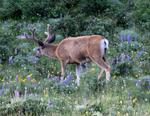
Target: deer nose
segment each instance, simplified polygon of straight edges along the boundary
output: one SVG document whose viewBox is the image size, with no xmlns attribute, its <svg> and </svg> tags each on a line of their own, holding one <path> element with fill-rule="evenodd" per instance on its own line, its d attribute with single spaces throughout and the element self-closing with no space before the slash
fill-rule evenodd
<svg viewBox="0 0 150 116">
<path fill-rule="evenodd" d="M 36 53 L 36 57 L 40 57 L 40 55 L 41 55 L 39 50 L 37 50 Z"/>
</svg>

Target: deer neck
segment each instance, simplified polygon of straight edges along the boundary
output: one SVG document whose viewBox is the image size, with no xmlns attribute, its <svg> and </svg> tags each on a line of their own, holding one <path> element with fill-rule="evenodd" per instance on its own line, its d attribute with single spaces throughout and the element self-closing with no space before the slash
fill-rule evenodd
<svg viewBox="0 0 150 116">
<path fill-rule="evenodd" d="M 50 58 L 57 58 L 56 53 L 55 54 L 56 48 L 59 46 L 57 45 L 56 45 L 52 44 L 54 45 L 51 44 L 47 45 L 46 50 L 46 52 L 45 50 L 46 54 L 44 54 Z"/>
</svg>

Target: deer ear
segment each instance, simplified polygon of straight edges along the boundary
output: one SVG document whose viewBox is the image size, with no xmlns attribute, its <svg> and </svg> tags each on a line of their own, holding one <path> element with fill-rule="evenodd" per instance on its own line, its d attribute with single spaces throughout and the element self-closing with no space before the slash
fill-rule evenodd
<svg viewBox="0 0 150 116">
<path fill-rule="evenodd" d="M 40 41 L 38 41 L 38 45 L 42 47 L 44 47 L 44 43 Z"/>
<path fill-rule="evenodd" d="M 56 38 L 56 35 L 54 33 L 53 35 L 49 37 L 47 42 L 50 43 L 54 42 Z"/>
</svg>

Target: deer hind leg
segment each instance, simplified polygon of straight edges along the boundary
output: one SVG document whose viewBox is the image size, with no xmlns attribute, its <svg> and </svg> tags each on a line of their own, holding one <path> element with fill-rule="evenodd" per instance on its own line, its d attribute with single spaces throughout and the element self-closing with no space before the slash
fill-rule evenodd
<svg viewBox="0 0 150 116">
<path fill-rule="evenodd" d="M 106 75 L 106 80 L 110 80 L 110 66 L 102 59 L 104 58 L 98 57 L 93 57 L 92 60 L 94 62 L 99 66 L 100 69 L 101 67 L 101 71 L 98 76 L 98 79 L 100 79 L 104 71 L 105 71 Z"/>
<path fill-rule="evenodd" d="M 100 77 L 101 78 L 104 71 L 105 71 L 106 75 L 106 79 L 109 80 L 110 80 L 110 73 L 108 71 L 101 68 L 101 72 L 99 73 L 98 78 L 100 81 Z M 108 67 L 109 65 L 109 64 L 105 57 L 103 56 L 102 58 L 105 63 L 107 63 Z"/>
<path fill-rule="evenodd" d="M 98 80 L 100 80 L 100 78 L 101 78 L 104 71 L 102 68 L 98 76 Z"/>
<path fill-rule="evenodd" d="M 64 61 L 60 61 L 61 67 L 61 80 L 64 80 L 65 70 L 66 63 Z"/>
<path fill-rule="evenodd" d="M 80 84 L 80 74 L 81 70 L 80 69 L 81 67 L 78 63 L 76 66 L 76 78 L 77 76 L 76 83 L 78 87 Z"/>
<path fill-rule="evenodd" d="M 103 59 L 109 67 L 109 70 L 105 70 L 106 75 L 106 79 L 109 80 L 110 80 L 110 67 L 108 62 L 104 56 L 103 55 Z"/>
</svg>

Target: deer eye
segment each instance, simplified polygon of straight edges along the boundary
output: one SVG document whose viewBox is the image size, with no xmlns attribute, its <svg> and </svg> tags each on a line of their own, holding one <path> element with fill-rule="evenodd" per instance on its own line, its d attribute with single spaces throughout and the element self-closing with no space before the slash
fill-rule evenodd
<svg viewBox="0 0 150 116">
<path fill-rule="evenodd" d="M 37 51 L 40 51 L 40 48 L 37 48 Z"/>
</svg>

